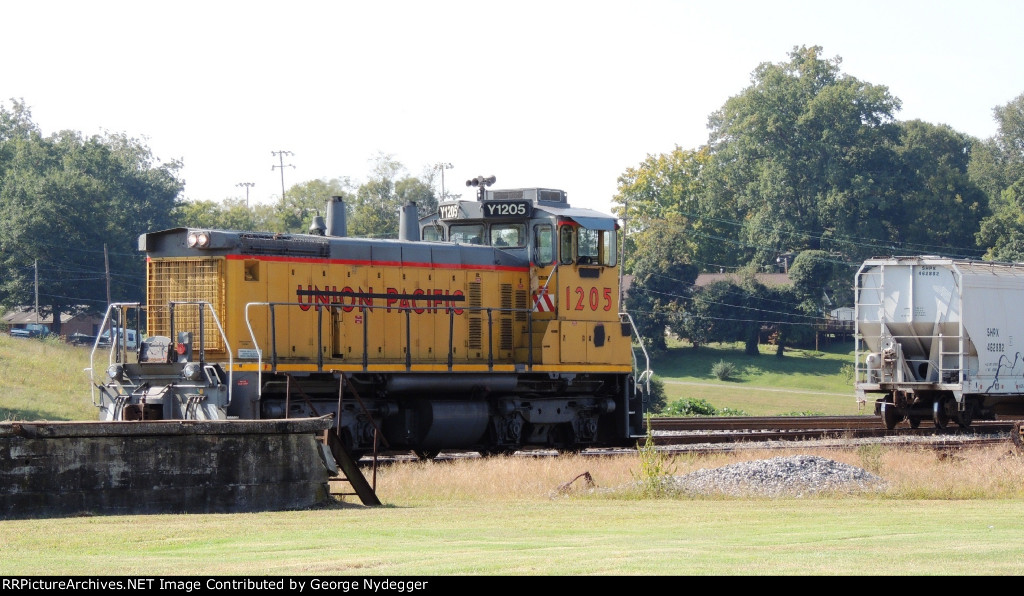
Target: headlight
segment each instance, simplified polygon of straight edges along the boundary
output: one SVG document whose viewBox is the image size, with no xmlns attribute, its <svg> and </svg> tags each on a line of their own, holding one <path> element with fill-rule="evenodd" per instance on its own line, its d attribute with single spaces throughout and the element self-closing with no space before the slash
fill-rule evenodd
<svg viewBox="0 0 1024 596">
<path fill-rule="evenodd" d="M 112 380 L 119 382 L 123 381 L 123 366 L 120 364 L 112 364 L 107 368 L 106 372 L 109 378 Z"/>
<path fill-rule="evenodd" d="M 187 243 L 189 248 L 205 248 L 209 246 L 210 242 L 210 236 L 209 232 L 204 231 L 200 232 L 190 232 L 187 237 Z"/>
<path fill-rule="evenodd" d="M 199 363 L 191 362 L 184 366 L 181 374 L 183 378 L 187 380 L 198 381 L 201 377 L 201 367 Z"/>
</svg>

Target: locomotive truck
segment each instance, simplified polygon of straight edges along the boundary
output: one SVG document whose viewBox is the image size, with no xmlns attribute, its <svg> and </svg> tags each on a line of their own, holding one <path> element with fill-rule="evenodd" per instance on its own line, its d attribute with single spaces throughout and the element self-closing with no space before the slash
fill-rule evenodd
<svg viewBox="0 0 1024 596">
<path fill-rule="evenodd" d="M 348 238 L 343 200 L 333 197 L 305 235 L 175 227 L 140 235 L 138 247 L 147 256 L 146 302 L 111 304 L 103 325 L 147 330 L 136 350 L 115 344 L 107 353 L 106 371 L 90 366 L 93 396 L 101 421 L 189 419 L 204 420 L 276 419 L 332 415 L 336 432 L 353 456 L 380 451 L 411 451 L 427 459 L 442 450 L 469 450 L 487 454 L 509 453 L 530 446 L 570 450 L 602 446 L 633 446 L 645 433 L 643 411 L 651 370 L 630 316 L 621 309 L 617 220 L 603 213 L 569 206 L 565 191 L 543 188 L 490 190 L 494 177 L 479 177 L 466 183 L 477 188 L 477 198 L 442 201 L 437 212 L 419 219 L 414 203 L 402 209 L 399 239 Z"/>
</svg>

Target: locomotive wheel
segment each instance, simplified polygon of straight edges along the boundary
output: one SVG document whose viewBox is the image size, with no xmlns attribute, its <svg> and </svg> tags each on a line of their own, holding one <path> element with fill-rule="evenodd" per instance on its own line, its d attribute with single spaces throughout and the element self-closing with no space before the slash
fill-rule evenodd
<svg viewBox="0 0 1024 596">
<path fill-rule="evenodd" d="M 891 430 L 895 428 L 902 419 L 893 403 L 889 402 L 882 402 L 882 420 L 886 429 Z"/>
<path fill-rule="evenodd" d="M 933 421 L 936 427 L 940 429 L 945 429 L 949 422 L 949 417 L 944 408 L 943 400 L 940 399 L 933 402 Z"/>
<path fill-rule="evenodd" d="M 911 428 L 916 429 L 920 426 L 922 419 L 918 416 L 908 416 L 908 421 Z"/>
</svg>

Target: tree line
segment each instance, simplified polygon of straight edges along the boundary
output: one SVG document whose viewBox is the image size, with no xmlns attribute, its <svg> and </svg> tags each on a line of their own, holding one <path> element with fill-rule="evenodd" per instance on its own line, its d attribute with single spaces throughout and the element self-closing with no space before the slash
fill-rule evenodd
<svg viewBox="0 0 1024 596">
<path fill-rule="evenodd" d="M 805 340 L 827 305 L 852 305 L 853 275 L 864 258 L 881 255 L 922 254 L 1009 261 L 1024 259 L 1024 95 L 992 110 L 999 132 L 991 139 L 977 139 L 944 125 L 895 119 L 902 103 L 885 88 L 841 73 L 841 58 L 823 58 L 821 47 L 794 47 L 785 62 L 758 64 L 748 85 L 708 117 L 709 140 L 699 147 L 651 155 L 619 176 L 613 211 L 625 222 L 625 267 L 632 280 L 626 304 L 654 352 L 664 348 L 666 330 L 699 344 L 715 341 L 745 341 L 752 354 L 766 328 L 780 348 Z M 184 201 L 180 161 L 161 161 L 139 140 L 115 133 L 87 137 L 69 130 L 44 137 L 23 101 L 11 100 L 10 107 L 0 106 L 0 290 L 0 305 L 31 304 L 36 271 L 44 281 L 38 297 L 60 332 L 56 313 L 143 299 L 144 260 L 134 245 L 139 234 L 180 225 L 278 232 L 303 232 L 332 195 L 344 198 L 351 236 L 397 237 L 400 206 L 413 200 L 424 214 L 436 208 L 434 169 L 415 177 L 389 155 L 378 154 L 368 180 L 358 185 L 348 176 L 293 184 L 277 204 L 248 206 L 240 199 Z M 788 270 L 792 286 L 766 287 L 755 274 L 781 268 Z M 734 272 L 738 279 L 696 288 L 699 272 Z"/>
<path fill-rule="evenodd" d="M 10 108 L 0 105 L 0 222 L 0 304 L 6 308 L 34 303 L 37 287 L 40 314 L 46 316 L 54 333 L 60 333 L 60 313 L 103 312 L 108 302 L 144 301 L 145 258 L 137 251 L 136 240 L 144 232 L 181 226 L 291 233 L 306 232 L 313 217 L 321 213 L 331 197 L 340 196 L 345 202 L 350 236 L 390 238 L 398 237 L 399 208 L 409 201 L 416 202 L 422 212 L 432 212 L 437 207 L 432 170 L 413 177 L 390 155 L 378 154 L 368 182 L 356 186 L 349 178 L 308 181 L 293 185 L 277 204 L 249 206 L 239 199 L 186 201 L 180 198 L 186 183 L 180 178 L 181 161 L 159 161 L 142 141 L 122 134 L 83 135 L 70 130 L 44 136 L 24 101 L 12 99 Z"/>
<path fill-rule="evenodd" d="M 634 276 L 626 304 L 655 352 L 664 349 L 666 329 L 698 345 L 712 341 L 744 341 L 749 354 L 758 354 L 757 343 L 767 329 L 781 352 L 786 345 L 807 341 L 814 322 L 820 322 L 827 305 L 853 305 L 853 280 L 859 264 L 871 256 L 926 255 L 1009 261 L 1024 261 L 1024 94 L 993 110 L 999 133 L 991 139 L 977 139 L 943 125 L 894 118 L 902 103 L 885 88 L 841 73 L 841 58 L 823 58 L 821 47 L 795 47 L 784 63 L 761 63 L 752 73 L 751 84 L 709 116 L 707 144 L 652 156 L 620 176 L 615 212 L 627 223 L 627 268 Z M 793 285 L 767 288 L 755 274 L 787 268 Z M 701 289 L 694 286 L 699 272 L 733 271 L 736 281 L 719 281 Z"/>
</svg>

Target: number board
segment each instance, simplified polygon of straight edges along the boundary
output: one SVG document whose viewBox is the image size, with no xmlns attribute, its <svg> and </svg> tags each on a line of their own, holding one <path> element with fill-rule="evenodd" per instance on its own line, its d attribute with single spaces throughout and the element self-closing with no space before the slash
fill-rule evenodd
<svg viewBox="0 0 1024 596">
<path fill-rule="evenodd" d="M 482 206 L 483 214 L 485 218 L 496 217 L 530 217 L 532 213 L 532 203 L 528 201 L 491 201 L 485 202 Z"/>
<path fill-rule="evenodd" d="M 451 204 L 445 204 L 439 205 L 438 210 L 440 218 L 445 220 L 458 218 L 460 212 L 459 203 L 453 203 Z"/>
</svg>

